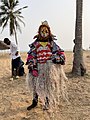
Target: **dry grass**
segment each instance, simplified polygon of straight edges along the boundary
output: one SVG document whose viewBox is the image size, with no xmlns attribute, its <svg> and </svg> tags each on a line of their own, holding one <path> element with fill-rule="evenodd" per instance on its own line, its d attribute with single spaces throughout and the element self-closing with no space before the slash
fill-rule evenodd
<svg viewBox="0 0 90 120">
<path fill-rule="evenodd" d="M 25 79 L 26 81 L 26 75 L 17 79 L 13 80 L 15 81 L 10 81 L 11 70 L 10 61 L 9 55 L 6 53 L 0 53 L 0 120 L 90 120 L 90 51 L 84 51 L 84 58 L 87 71 L 86 75 L 84 77 L 80 77 L 76 78 L 74 77 L 70 74 L 72 67 L 73 53 L 71 52 L 66 52 L 66 56 L 67 60 L 66 59 L 66 64 L 64 67 L 65 72 L 68 78 L 68 90 L 69 100 L 70 104 L 68 104 L 64 101 L 61 101 L 60 106 L 56 109 L 55 109 L 53 113 L 49 111 L 47 112 L 43 112 L 41 106 L 41 104 L 38 105 L 37 108 L 33 109 L 34 110 L 28 111 L 26 110 L 27 106 L 31 104 L 32 97 L 29 95 L 29 91 L 27 89 Z M 22 58 L 25 63 L 26 59 L 27 54 L 25 53 L 21 53 Z M 27 67 L 25 64 L 25 71 L 27 74 Z"/>
</svg>

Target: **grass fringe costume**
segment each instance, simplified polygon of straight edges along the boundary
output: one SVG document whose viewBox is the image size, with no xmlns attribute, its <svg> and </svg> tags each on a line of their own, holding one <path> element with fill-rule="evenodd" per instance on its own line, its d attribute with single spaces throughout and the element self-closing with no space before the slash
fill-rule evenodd
<svg viewBox="0 0 90 120">
<path fill-rule="evenodd" d="M 27 83 L 30 90 L 30 93 L 33 94 L 33 98 L 32 105 L 30 105 L 27 109 L 27 110 L 31 110 L 33 108 L 37 106 L 38 100 L 38 96 L 42 102 L 43 108 L 43 110 L 46 110 L 50 108 L 52 109 L 57 105 L 58 105 L 60 101 L 60 97 L 61 97 L 67 100 L 67 92 L 66 88 L 65 79 L 67 79 L 63 70 L 63 68 L 62 68 L 65 63 L 65 58 L 64 51 L 56 44 L 54 40 L 56 40 L 54 35 L 51 34 L 50 28 L 47 22 L 48 21 L 44 21 L 40 26 L 38 32 L 38 34 L 34 37 L 35 41 L 29 45 L 30 49 L 28 53 L 27 61 L 26 63 L 28 66 L 29 71 L 27 75 Z"/>
</svg>

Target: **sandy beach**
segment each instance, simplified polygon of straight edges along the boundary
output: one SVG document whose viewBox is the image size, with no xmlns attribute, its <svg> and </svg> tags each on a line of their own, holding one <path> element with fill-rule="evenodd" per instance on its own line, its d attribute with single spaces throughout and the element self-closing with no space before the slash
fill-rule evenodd
<svg viewBox="0 0 90 120">
<path fill-rule="evenodd" d="M 64 66 L 64 70 L 68 79 L 68 86 L 67 84 L 68 91 L 68 95 L 70 104 L 68 104 L 65 101 L 61 100 L 60 106 L 52 112 L 48 111 L 43 111 L 42 108 L 40 101 L 39 102 L 38 106 L 30 111 L 27 111 L 27 106 L 31 104 L 32 100 L 32 96 L 30 96 L 30 94 L 27 88 L 26 81 L 27 67 L 28 66 L 24 65 L 25 71 L 25 75 L 19 78 L 12 81 L 10 80 L 11 72 L 11 66 L 10 62 L 11 62 L 9 54 L 6 52 L 0 53 L 0 120 L 90 120 L 90 51 L 84 51 L 84 58 L 85 64 L 87 71 L 85 76 L 83 77 L 73 77 L 70 73 L 72 68 L 73 54 L 72 52 L 65 52 L 66 56 L 66 65 Z M 26 62 L 26 59 L 27 53 L 23 52 L 21 55 L 23 61 Z"/>
</svg>

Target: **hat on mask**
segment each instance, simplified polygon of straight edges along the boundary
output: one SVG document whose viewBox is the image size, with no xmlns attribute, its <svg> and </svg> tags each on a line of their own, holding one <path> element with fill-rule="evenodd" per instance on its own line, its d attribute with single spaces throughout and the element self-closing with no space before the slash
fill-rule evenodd
<svg viewBox="0 0 90 120">
<path fill-rule="evenodd" d="M 47 25 L 45 26 L 49 27 L 48 22 L 46 20 L 42 22 L 42 25 Z"/>
</svg>

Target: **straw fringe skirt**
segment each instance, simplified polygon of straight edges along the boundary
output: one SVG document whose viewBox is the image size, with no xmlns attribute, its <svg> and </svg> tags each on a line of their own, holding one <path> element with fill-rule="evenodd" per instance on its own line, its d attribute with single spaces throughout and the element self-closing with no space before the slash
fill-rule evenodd
<svg viewBox="0 0 90 120">
<path fill-rule="evenodd" d="M 54 106 L 59 104 L 60 100 L 60 98 L 64 98 L 62 99 L 66 100 L 68 99 L 67 94 L 67 90 L 66 83 L 67 77 L 66 77 L 62 67 L 64 67 L 58 64 L 53 64 L 52 61 L 47 61 L 47 62 L 43 64 L 39 64 L 38 62 L 38 77 L 31 76 L 33 75 L 30 73 L 28 73 L 26 79 L 29 90 L 30 88 L 30 93 L 32 94 L 37 93 L 39 96 L 43 104 L 44 103 L 47 96 L 49 99 L 50 104 L 52 107 L 52 105 Z"/>
</svg>

